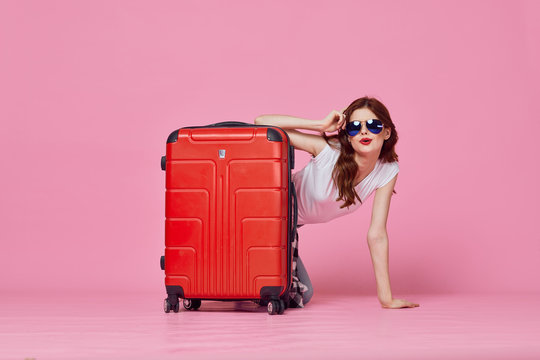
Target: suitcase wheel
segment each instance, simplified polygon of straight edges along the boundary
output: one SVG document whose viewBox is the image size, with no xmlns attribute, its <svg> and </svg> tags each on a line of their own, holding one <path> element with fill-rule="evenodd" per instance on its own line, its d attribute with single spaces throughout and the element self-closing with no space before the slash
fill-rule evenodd
<svg viewBox="0 0 540 360">
<path fill-rule="evenodd" d="M 280 306 L 280 310 L 279 308 L 278 314 L 283 314 L 286 307 L 285 306 L 285 302 L 281 299 L 279 300 Z"/>
<path fill-rule="evenodd" d="M 169 313 L 171 309 L 171 306 L 167 299 L 165 299 L 164 302 L 163 306 L 165 313 Z"/>
<path fill-rule="evenodd" d="M 168 313 L 172 310 L 176 313 L 179 312 L 179 302 L 177 301 L 175 305 L 171 305 L 167 297 L 164 301 L 164 310 L 167 314 Z"/>
<path fill-rule="evenodd" d="M 283 313 L 285 309 L 285 305 L 284 301 L 280 299 L 281 300 L 271 300 L 268 302 L 267 311 L 268 309 L 268 314 L 272 315 L 279 314 L 283 314 Z"/>
<path fill-rule="evenodd" d="M 201 300 L 197 299 L 184 299 L 183 301 L 183 305 L 186 310 L 196 310 L 200 308 L 201 304 Z"/>
</svg>

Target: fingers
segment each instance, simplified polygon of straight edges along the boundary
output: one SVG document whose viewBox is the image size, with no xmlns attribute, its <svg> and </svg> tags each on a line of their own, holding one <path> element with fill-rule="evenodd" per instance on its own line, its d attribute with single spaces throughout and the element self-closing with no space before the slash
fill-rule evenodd
<svg viewBox="0 0 540 360">
<path fill-rule="evenodd" d="M 413 307 L 418 307 L 419 305 L 419 304 L 404 300 L 402 301 L 406 304 L 408 305 L 406 306 Z"/>
<path fill-rule="evenodd" d="M 419 304 L 410 302 L 402 299 L 394 299 L 392 304 L 390 304 L 382 307 L 384 308 L 393 309 L 406 308 L 410 308 L 419 307 Z"/>
<path fill-rule="evenodd" d="M 342 130 L 345 129 L 346 123 L 345 115 L 341 113 L 340 116 L 340 120 L 338 121 L 337 128 Z"/>
</svg>

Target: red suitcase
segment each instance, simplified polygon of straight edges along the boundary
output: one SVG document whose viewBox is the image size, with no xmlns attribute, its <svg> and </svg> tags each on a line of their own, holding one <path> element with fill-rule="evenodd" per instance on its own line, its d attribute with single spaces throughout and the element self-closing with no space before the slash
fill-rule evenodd
<svg viewBox="0 0 540 360">
<path fill-rule="evenodd" d="M 199 308 L 202 300 L 259 300 L 268 301 L 268 314 L 282 313 L 287 306 L 288 292 L 292 279 L 291 273 L 292 263 L 291 243 L 296 232 L 297 214 L 296 195 L 290 172 L 294 167 L 294 149 L 286 132 L 279 127 L 259 125 L 240 122 L 223 122 L 206 126 L 185 127 L 172 132 L 167 140 L 166 156 L 162 157 L 162 169 L 166 171 L 165 222 L 165 255 L 161 257 L 161 267 L 165 272 L 165 284 L 168 297 L 164 301 L 164 312 L 179 311 L 179 299 L 183 299 L 183 307 L 189 310 Z"/>
</svg>

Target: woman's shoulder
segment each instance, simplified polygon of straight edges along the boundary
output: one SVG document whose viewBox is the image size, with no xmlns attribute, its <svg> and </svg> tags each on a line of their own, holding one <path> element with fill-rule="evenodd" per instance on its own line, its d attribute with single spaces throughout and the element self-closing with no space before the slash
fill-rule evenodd
<svg viewBox="0 0 540 360">
<path fill-rule="evenodd" d="M 385 161 L 383 163 L 381 159 L 378 159 L 379 164 L 380 163 L 378 172 L 377 173 L 375 182 L 377 183 L 376 187 L 377 189 L 387 184 L 390 180 L 396 176 L 399 171 L 399 166 L 397 161 L 393 161 L 389 162 Z"/>
<path fill-rule="evenodd" d="M 317 155 L 312 158 L 316 164 L 325 165 L 330 163 L 334 163 L 336 159 L 340 152 L 339 141 L 336 144 L 336 141 L 330 138 L 326 143 L 326 144 Z"/>
<path fill-rule="evenodd" d="M 382 172 L 389 173 L 395 173 L 399 172 L 399 165 L 397 161 L 383 161 L 382 159 L 378 159 L 379 165 L 382 171 Z"/>
</svg>

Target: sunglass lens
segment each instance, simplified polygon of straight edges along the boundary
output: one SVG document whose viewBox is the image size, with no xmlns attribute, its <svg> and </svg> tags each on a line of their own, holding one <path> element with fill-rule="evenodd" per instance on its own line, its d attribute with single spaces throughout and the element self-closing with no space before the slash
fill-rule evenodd
<svg viewBox="0 0 540 360">
<path fill-rule="evenodd" d="M 361 123 L 356 121 L 352 122 L 350 122 L 346 125 L 346 129 L 350 137 L 351 136 L 355 136 L 360 131 L 361 127 Z"/>
<path fill-rule="evenodd" d="M 377 134 L 381 132 L 383 128 L 382 122 L 380 120 L 372 119 L 371 119 L 366 122 L 366 125 L 368 129 L 368 130 L 375 134 Z"/>
</svg>

